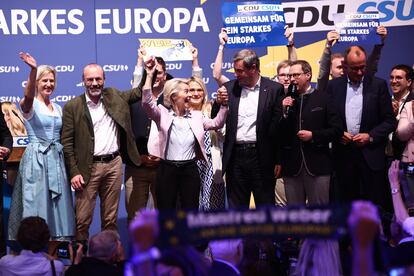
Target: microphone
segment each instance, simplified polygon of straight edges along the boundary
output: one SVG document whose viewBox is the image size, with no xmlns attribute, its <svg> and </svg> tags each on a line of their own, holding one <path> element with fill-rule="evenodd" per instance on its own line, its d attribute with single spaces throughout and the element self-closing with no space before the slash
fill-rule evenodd
<svg viewBox="0 0 414 276">
<path fill-rule="evenodd" d="M 294 99 L 298 96 L 297 92 L 297 88 L 296 84 L 292 83 L 290 83 L 287 90 L 286 96 L 289 97 L 289 96 L 293 98 Z M 289 114 L 291 107 L 292 106 L 287 106 L 286 111 L 287 114 Z"/>
</svg>

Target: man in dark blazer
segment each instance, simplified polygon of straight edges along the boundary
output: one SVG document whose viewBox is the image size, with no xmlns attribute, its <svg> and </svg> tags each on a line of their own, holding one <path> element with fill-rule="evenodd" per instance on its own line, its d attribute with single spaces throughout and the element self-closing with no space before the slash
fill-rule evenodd
<svg viewBox="0 0 414 276">
<path fill-rule="evenodd" d="M 99 194 L 101 202 L 101 230 L 117 230 L 116 222 L 121 189 L 122 173 L 122 162 L 132 165 L 139 166 L 141 162 L 132 130 L 129 105 L 141 99 L 141 92 L 139 87 L 125 92 L 112 88 L 104 88 L 105 77 L 102 67 L 97 64 L 89 64 L 83 70 L 83 80 L 86 90 L 85 94 L 78 96 L 67 103 L 63 110 L 63 124 L 61 140 L 64 147 L 65 161 L 71 181 L 71 186 L 75 189 L 76 231 L 76 240 L 87 240 L 97 194 Z"/>
<path fill-rule="evenodd" d="M 345 76 L 329 81 L 327 89 L 327 93 L 333 97 L 335 106 L 340 115 L 344 132 L 342 138 L 337 142 L 333 143 L 333 151 L 341 201 L 348 202 L 357 199 L 364 198 L 370 200 L 376 204 L 384 206 L 386 196 L 388 192 L 385 182 L 385 146 L 388 135 L 396 128 L 396 121 L 392 111 L 391 98 L 385 80 L 366 75 L 366 52 L 361 46 L 352 46 L 346 50 L 344 60 Z"/>
<path fill-rule="evenodd" d="M 330 99 L 327 94 L 311 87 L 312 69 L 308 62 L 301 59 L 290 64 L 289 75 L 292 84 L 297 87 L 297 95 L 287 95 L 280 106 L 282 113 L 280 125 L 280 156 L 287 200 L 287 204 L 303 204 L 307 203 L 312 204 L 329 204 L 329 194 L 330 178 L 332 170 L 332 160 L 329 147 L 329 143 L 340 138 L 343 132 L 340 119 Z"/>
<path fill-rule="evenodd" d="M 236 79 L 225 83 L 223 88 L 219 88 L 219 93 L 224 90 L 228 91 L 229 112 L 227 118 L 223 157 L 223 171 L 226 175 L 227 196 L 231 207 L 244 206 L 249 206 L 250 195 L 253 191 L 255 205 L 268 204 L 275 204 L 274 194 L 275 178 L 274 173 L 276 153 L 276 143 L 271 134 L 271 128 L 275 119 L 274 115 L 279 100 L 285 91 L 282 85 L 260 76 L 260 63 L 257 55 L 253 50 L 245 49 L 238 52 L 233 59 Z M 219 105 L 217 101 L 213 107 L 212 116 L 217 113 Z"/>
<path fill-rule="evenodd" d="M 2 226 L 0 229 L 0 257 L 4 256 L 6 253 L 5 234 L 4 236 L 3 227 L 4 223 L 3 219 L 3 184 L 6 179 L 4 179 L 5 173 L 5 163 L 11 151 L 13 143 L 13 139 L 8 127 L 5 121 L 4 116 L 2 112 L 0 112 L 0 159 L 2 163 L 1 179 L 0 196 L 0 222 L 2 222 Z"/>
</svg>

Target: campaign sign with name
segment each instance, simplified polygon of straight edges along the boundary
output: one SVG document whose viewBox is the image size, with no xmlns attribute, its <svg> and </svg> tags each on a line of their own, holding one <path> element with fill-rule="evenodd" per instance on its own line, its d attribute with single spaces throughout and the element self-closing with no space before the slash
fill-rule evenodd
<svg viewBox="0 0 414 276">
<path fill-rule="evenodd" d="M 379 14 L 376 12 L 367 12 L 367 13 L 335 14 L 333 15 L 335 26 L 338 31 L 340 35 L 338 42 L 345 43 L 354 44 L 358 44 L 372 45 L 381 43 L 380 36 L 376 32 L 376 30 L 379 25 Z"/>
<path fill-rule="evenodd" d="M 279 1 L 258 1 L 256 2 L 224 2 L 222 5 L 222 19 L 228 35 L 228 39 L 226 46 L 230 48 L 249 48 L 266 46 L 287 45 L 287 40 L 284 35 L 285 20 L 284 17 L 283 8 Z"/>
<path fill-rule="evenodd" d="M 280 208 L 272 206 L 256 209 L 238 209 L 204 212 L 184 210 L 172 211 L 160 211 L 159 215 L 160 235 L 160 246 L 173 246 L 179 244 L 207 242 L 213 240 L 243 238 L 278 238 L 293 237 L 302 238 L 306 237 L 321 238 L 335 238 L 346 233 L 346 223 L 349 212 L 349 206 L 338 206 L 292 207 Z"/>
<path fill-rule="evenodd" d="M 166 61 L 177 61 L 192 60 L 192 56 L 190 47 L 192 43 L 186 39 L 139 39 L 140 45 L 144 46 L 148 55 L 158 56 L 163 58 Z"/>
</svg>

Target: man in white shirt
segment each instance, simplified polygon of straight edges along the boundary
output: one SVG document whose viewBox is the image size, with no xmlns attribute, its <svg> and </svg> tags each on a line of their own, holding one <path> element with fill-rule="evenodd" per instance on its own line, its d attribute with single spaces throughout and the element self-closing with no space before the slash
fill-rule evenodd
<svg viewBox="0 0 414 276">
<path fill-rule="evenodd" d="M 223 173 L 226 173 L 226 181 L 227 195 L 231 207 L 243 206 L 248 207 L 252 191 L 256 205 L 267 204 L 275 204 L 274 192 L 275 182 L 274 172 L 276 160 L 276 142 L 271 133 L 272 127 L 276 124 L 274 115 L 280 98 L 284 93 L 283 85 L 260 76 L 260 60 L 256 53 L 248 48 L 238 52 L 233 58 L 235 75 L 236 79 L 225 83 L 223 89 L 228 91 L 229 112 L 227 117 L 223 159 Z M 217 114 L 220 103 L 216 101 L 213 106 L 212 115 Z"/>
<path fill-rule="evenodd" d="M 120 197 L 122 176 L 122 162 L 136 166 L 139 166 L 141 162 L 132 130 L 129 105 L 141 99 L 141 89 L 137 88 L 124 92 L 111 88 L 104 88 L 105 78 L 104 72 L 101 66 L 97 64 L 89 64 L 84 68 L 83 77 L 86 92 L 68 102 L 63 108 L 63 124 L 61 140 L 64 147 L 65 160 L 72 187 L 75 191 L 76 228 L 76 240 L 88 240 L 89 228 L 91 223 L 97 195 L 99 194 L 101 205 L 101 230 L 117 230 L 116 222 Z"/>
</svg>

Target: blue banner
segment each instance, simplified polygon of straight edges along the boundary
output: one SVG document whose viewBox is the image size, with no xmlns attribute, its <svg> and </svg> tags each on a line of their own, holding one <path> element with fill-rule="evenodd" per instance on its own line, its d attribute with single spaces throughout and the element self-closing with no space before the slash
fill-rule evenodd
<svg viewBox="0 0 414 276">
<path fill-rule="evenodd" d="M 169 246 L 188 243 L 195 244 L 212 240 L 244 238 L 266 238 L 277 239 L 289 237 L 302 238 L 308 237 L 317 238 L 337 238 L 346 233 L 346 224 L 349 211 L 349 205 L 341 206 L 294 207 L 290 206 L 283 208 L 272 206 L 255 209 L 237 209 L 207 212 L 199 212 L 198 210 L 160 211 L 159 215 L 160 235 L 160 246 Z"/>
<path fill-rule="evenodd" d="M 376 12 L 368 12 L 366 13 L 338 14 L 334 15 L 335 25 L 340 35 L 338 42 L 356 45 L 373 45 L 381 43 L 380 37 L 376 32 L 377 28 L 379 25 L 379 14 Z"/>
<path fill-rule="evenodd" d="M 285 45 L 287 44 L 287 40 L 284 35 L 285 22 L 282 4 L 277 1 L 260 1 L 255 2 L 224 2 L 222 5 L 222 14 L 223 24 L 226 29 L 228 36 L 227 47 L 232 48 L 247 48 L 267 46 Z"/>
</svg>

